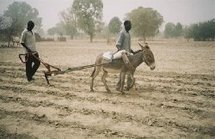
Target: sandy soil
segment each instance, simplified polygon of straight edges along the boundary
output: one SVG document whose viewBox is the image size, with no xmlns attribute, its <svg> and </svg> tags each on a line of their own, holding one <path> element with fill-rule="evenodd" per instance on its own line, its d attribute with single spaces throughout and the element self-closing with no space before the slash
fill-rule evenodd
<svg viewBox="0 0 215 139">
<path fill-rule="evenodd" d="M 95 79 L 95 92 L 89 92 L 90 79 L 90 75 L 93 69 L 85 69 L 51 77 L 50 81 L 52 85 L 48 87 L 43 76 L 43 65 L 36 74 L 33 82 L 27 82 L 25 75 L 25 70 L 24 65 L 18 60 L 18 54 L 23 52 L 22 48 L 0 48 L 0 138 L 14 138 L 31 139 L 38 138 L 42 139 L 55 138 L 57 139 L 62 138 L 68 139 L 75 138 L 167 138 L 215 138 L 215 42 L 189 42 L 173 40 L 169 41 L 164 40 L 148 42 L 156 58 L 156 69 L 152 72 L 144 63 L 140 66 L 135 74 L 136 82 L 135 87 L 124 95 L 122 95 L 114 89 L 118 78 L 118 73 L 110 73 L 108 79 L 108 84 L 112 92 L 107 94 L 100 78 L 101 76 Z M 114 51 L 116 47 L 106 45 L 104 41 L 98 40 L 93 43 L 87 41 L 75 40 L 64 43 L 56 42 L 44 42 L 38 43 L 38 50 L 42 59 L 63 69 L 90 64 L 94 63 L 96 56 L 100 53 L 109 50 Z M 135 39 L 132 44 L 134 51 L 139 49 Z"/>
</svg>

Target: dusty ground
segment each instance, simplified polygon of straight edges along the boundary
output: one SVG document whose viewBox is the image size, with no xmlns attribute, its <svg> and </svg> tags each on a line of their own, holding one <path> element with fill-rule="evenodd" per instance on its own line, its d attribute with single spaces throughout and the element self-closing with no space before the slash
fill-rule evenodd
<svg viewBox="0 0 215 139">
<path fill-rule="evenodd" d="M 176 138 L 215 138 L 215 46 L 215 42 L 189 42 L 172 40 L 172 41 L 161 40 L 149 42 L 156 59 L 156 70 L 152 71 L 144 64 L 140 66 L 135 74 L 136 80 L 135 88 L 123 95 L 115 90 L 118 74 L 115 73 L 109 74 L 108 83 L 112 92 L 111 94 L 106 93 L 103 85 L 100 81 L 100 77 L 95 80 L 95 93 L 89 92 L 90 76 L 93 69 L 86 69 L 52 77 L 50 80 L 52 86 L 47 86 L 46 82 L 43 77 L 43 73 L 44 67 L 41 66 L 33 82 L 27 83 L 25 76 L 25 70 L 18 58 L 18 54 L 23 52 L 21 48 L 0 48 L 0 138 L 21 138 L 25 139 L 38 138 L 64 138 L 68 139 L 75 138 Z M 46 61 L 62 68 L 73 67 L 94 63 L 95 57 L 101 52 L 108 50 L 115 50 L 114 46 L 108 46 L 102 41 L 97 41 L 93 43 L 89 43 L 85 41 L 76 40 L 65 43 L 53 42 L 47 43 L 38 43 L 38 50 L 42 58 Z M 139 49 L 135 40 L 133 46 L 134 50 Z"/>
</svg>

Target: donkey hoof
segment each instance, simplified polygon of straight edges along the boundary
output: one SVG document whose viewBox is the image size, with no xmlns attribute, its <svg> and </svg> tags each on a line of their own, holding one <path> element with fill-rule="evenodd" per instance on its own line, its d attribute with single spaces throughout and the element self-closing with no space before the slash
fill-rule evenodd
<svg viewBox="0 0 215 139">
<path fill-rule="evenodd" d="M 122 87 L 120 90 L 120 91 L 123 96 L 125 93 Z"/>
<path fill-rule="evenodd" d="M 110 91 L 108 88 L 107 93 L 111 93 L 111 89 Z"/>
<path fill-rule="evenodd" d="M 128 91 L 134 87 L 126 87 L 125 90 Z"/>
<path fill-rule="evenodd" d="M 123 91 L 121 91 L 121 95 L 125 95 L 125 92 Z"/>
<path fill-rule="evenodd" d="M 130 89 L 131 88 L 127 87 L 126 86 L 125 91 L 129 91 Z"/>
<path fill-rule="evenodd" d="M 117 87 L 116 90 L 119 91 L 120 91 L 120 88 Z"/>
</svg>

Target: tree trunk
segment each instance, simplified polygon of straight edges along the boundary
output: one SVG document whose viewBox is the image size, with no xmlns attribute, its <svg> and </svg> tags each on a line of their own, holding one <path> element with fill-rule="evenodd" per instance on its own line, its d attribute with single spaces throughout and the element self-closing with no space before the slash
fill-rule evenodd
<svg viewBox="0 0 215 139">
<path fill-rule="evenodd" d="M 8 47 L 10 47 L 11 36 L 12 36 L 14 29 L 12 26 L 11 29 L 8 34 Z"/>
<path fill-rule="evenodd" d="M 8 47 L 10 47 L 11 37 L 11 33 L 9 33 L 8 38 Z"/>
<path fill-rule="evenodd" d="M 144 35 L 144 43 L 146 43 L 146 37 Z"/>
<path fill-rule="evenodd" d="M 74 36 L 72 35 L 70 37 L 72 41 L 74 38 Z"/>
<path fill-rule="evenodd" d="M 90 35 L 90 41 L 92 44 L 93 40 L 93 35 Z"/>
</svg>

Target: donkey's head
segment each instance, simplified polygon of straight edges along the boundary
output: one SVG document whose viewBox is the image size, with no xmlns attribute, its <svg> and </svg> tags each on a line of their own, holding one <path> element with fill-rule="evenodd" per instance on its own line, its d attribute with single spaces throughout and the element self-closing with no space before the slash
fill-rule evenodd
<svg viewBox="0 0 215 139">
<path fill-rule="evenodd" d="M 145 45 L 146 46 L 144 46 L 139 43 L 140 46 L 143 52 L 143 61 L 149 66 L 151 70 L 154 70 L 155 68 L 155 61 L 154 56 L 151 50 L 150 49 L 150 48 L 146 42 Z"/>
</svg>

